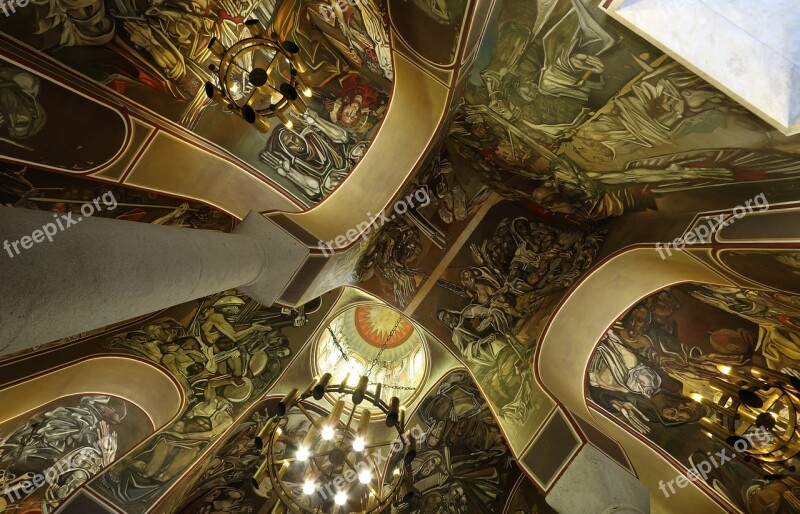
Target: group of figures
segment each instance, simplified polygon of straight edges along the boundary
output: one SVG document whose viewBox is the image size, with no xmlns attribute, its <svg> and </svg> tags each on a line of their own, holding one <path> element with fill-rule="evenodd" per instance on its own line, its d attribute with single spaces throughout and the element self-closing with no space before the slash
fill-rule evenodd
<svg viewBox="0 0 800 514">
<path fill-rule="evenodd" d="M 305 306 L 298 309 L 267 308 L 233 290 L 203 299 L 188 323 L 183 324 L 169 317 L 146 323 L 140 329 L 120 334 L 110 339 L 108 349 L 134 352 L 163 366 L 181 383 L 189 398 L 188 408 L 179 419 L 161 431 L 103 476 L 102 485 L 117 501 L 129 508 L 136 508 L 157 497 L 194 462 L 202 450 L 232 426 L 236 415 L 267 389 L 279 374 L 291 352 L 288 337 L 281 331 L 288 327 L 299 327 L 307 322 Z"/>
<path fill-rule="evenodd" d="M 109 206 L 94 213 L 93 217 L 109 217 L 122 220 L 143 222 L 169 226 L 224 231 L 232 229 L 232 218 L 218 210 L 193 202 L 180 201 L 151 192 L 146 192 L 43 172 L 25 167 L 0 164 L 0 206 L 21 208 L 79 215 L 82 205 L 109 193 L 116 200 L 116 207 Z"/>
<path fill-rule="evenodd" d="M 412 503 L 396 505 L 393 511 L 399 514 L 452 514 L 500 512 L 508 497 L 511 488 L 520 474 L 502 433 L 485 401 L 468 372 L 461 370 L 448 373 L 422 402 L 411 422 L 415 427 L 418 422 L 425 432 L 418 444 L 417 456 L 412 465 L 416 494 Z M 387 469 L 393 469 L 394 462 Z"/>
<path fill-rule="evenodd" d="M 415 414 L 409 420 L 418 450 L 417 456 L 412 465 L 416 493 L 411 503 L 393 502 L 389 511 L 398 514 L 456 514 L 501 512 L 518 480 L 525 481 L 510 454 L 502 433 L 474 382 L 466 371 L 458 370 L 447 374 L 423 400 Z M 277 500 L 268 481 L 257 488 L 252 485 L 252 477 L 264 457 L 255 443 L 255 435 L 267 420 L 267 412 L 275 408 L 275 400 L 268 400 L 255 408 L 227 437 L 217 452 L 204 463 L 202 470 L 181 498 L 175 513 L 242 514 L 268 510 Z M 280 425 L 288 440 L 301 440 L 311 427 L 307 417 L 290 412 Z M 534 486 L 525 487 L 530 497 L 516 503 L 526 505 L 513 513 L 550 512 Z M 302 470 L 290 467 L 281 481 L 299 495 L 305 479 Z M 281 442 L 284 438 L 278 438 L 273 449 L 277 458 L 292 451 Z M 385 464 L 388 478 L 401 455 L 396 453 Z M 311 508 L 318 499 L 313 495 L 309 499 Z M 381 467 L 381 462 L 373 456 L 371 460 Z M 541 503 L 545 510 L 536 507 Z"/>
<path fill-rule="evenodd" d="M 631 428 L 660 446 L 690 467 L 705 459 L 705 451 L 719 448 L 701 432 L 697 423 L 703 417 L 713 415 L 708 407 L 689 398 L 688 391 L 702 392 L 704 396 L 714 397 L 709 381 L 715 378 L 724 378 L 718 366 L 729 366 L 735 370 L 751 364 L 800 377 L 800 302 L 790 294 L 706 284 L 686 284 L 661 291 L 636 304 L 609 329 L 593 355 L 588 370 L 589 398 L 597 405 L 616 416 Z M 800 490 L 796 477 L 765 479 L 740 463 L 732 462 L 712 471 L 708 478 L 709 485 L 748 512 L 795 512 L 800 505 Z"/>
<path fill-rule="evenodd" d="M 598 220 L 632 211 L 656 208 L 656 193 L 667 193 L 708 185 L 796 177 L 800 160 L 791 140 L 777 133 L 713 87 L 619 25 L 612 24 L 597 3 L 586 0 L 505 0 L 501 7 L 493 41 L 479 50 L 488 63 L 472 75 L 450 136 L 452 150 L 463 156 L 504 195 L 529 200 L 546 212 L 581 220 Z"/>
<path fill-rule="evenodd" d="M 270 500 L 269 492 L 252 486 L 252 477 L 263 460 L 261 453 L 255 442 L 256 435 L 268 418 L 268 406 L 263 412 L 257 409 L 234 428 L 216 454 L 209 457 L 191 487 L 187 487 L 186 492 L 174 512 L 189 514 L 249 514 L 258 511 L 261 506 Z M 284 423 L 281 428 L 292 431 L 296 427 L 289 427 Z M 302 420 L 294 420 L 301 424 Z"/>
<path fill-rule="evenodd" d="M 33 413 L 27 414 L 25 420 L 14 419 L 0 427 L 0 506 L 9 514 L 30 512 L 53 513 L 67 497 L 113 462 L 119 454 L 124 453 L 154 430 L 144 412 L 126 400 L 104 395 L 68 396 L 55 401 Z M 29 487 L 28 482 L 33 482 L 34 488 Z"/>
<path fill-rule="evenodd" d="M 529 216 L 502 218 L 496 225 L 491 236 L 470 244 L 469 250 L 473 264 L 459 269 L 460 286 L 439 279 L 438 285 L 462 297 L 468 304 L 459 310 L 440 309 L 436 317 L 450 332 L 452 342 L 497 408 L 502 419 L 513 425 L 523 425 L 537 402 L 532 393 L 534 378 L 531 370 L 536 337 L 529 337 L 526 327 L 546 305 L 575 282 L 582 272 L 589 268 L 602 240 L 602 233 L 558 230 Z"/>
<path fill-rule="evenodd" d="M 130 2 L 105 0 L 81 0 L 65 6 L 54 0 L 37 0 L 10 19 L 0 20 L 2 31 L 61 61 L 66 65 L 195 132 L 233 151 L 271 179 L 282 177 L 291 185 L 291 192 L 304 202 L 317 202 L 333 190 L 359 160 L 386 112 L 393 71 L 383 4 L 372 0 L 362 0 L 343 11 L 322 0 L 248 0 L 243 2 L 196 0 Z M 299 48 L 298 58 L 305 63 L 300 77 L 314 89 L 308 112 L 295 116 L 293 129 L 282 125 L 270 131 L 263 151 L 254 153 L 237 145 L 235 135 L 247 136 L 257 145 L 260 137 L 242 119 L 232 123 L 233 115 L 224 105 L 214 106 L 206 96 L 203 84 L 217 79 L 209 69 L 215 58 L 207 45 L 214 38 L 226 47 L 250 35 L 244 21 L 256 18 L 281 40 L 295 41 Z M 0 122 L 9 132 L 4 144 L 24 148 L 25 139 L 42 130 L 48 118 L 39 96 L 40 77 L 12 66 L 0 67 Z M 245 95 L 252 86 L 244 78 L 233 87 Z M 51 113 L 63 123 L 64 112 Z M 58 102 L 50 102 L 50 109 L 60 109 Z M 79 152 L 83 143 L 77 143 L 72 152 Z M 239 66 L 259 65 L 250 61 Z"/>
</svg>

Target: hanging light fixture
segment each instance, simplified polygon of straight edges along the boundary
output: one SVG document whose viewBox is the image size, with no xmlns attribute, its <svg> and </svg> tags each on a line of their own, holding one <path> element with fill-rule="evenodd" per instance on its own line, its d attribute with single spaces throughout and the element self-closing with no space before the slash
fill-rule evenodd
<svg viewBox="0 0 800 514">
<path fill-rule="evenodd" d="M 393 505 L 408 504 L 417 494 L 414 485 L 412 464 L 416 457 L 416 445 L 406 430 L 405 409 L 396 395 L 385 401 L 380 397 L 384 386 L 379 383 L 370 389 L 369 373 L 377 363 L 377 355 L 364 375 L 352 384 L 348 373 L 339 383 L 331 384 L 332 374 L 326 373 L 313 379 L 301 394 L 297 388 L 290 390 L 279 403 L 275 413 L 257 434 L 256 445 L 261 449 L 265 459 L 252 478 L 257 489 L 267 482 L 285 508 L 296 514 L 338 513 L 379 514 Z M 385 413 L 385 424 L 398 436 L 380 442 L 370 431 L 372 409 Z M 283 420 L 298 412 L 310 422 L 310 430 L 302 436 L 295 436 L 279 428 Z M 398 462 L 386 478 L 372 456 L 373 452 L 389 447 L 403 454 L 389 457 L 389 462 Z M 321 410 L 308 407 L 326 396 L 337 397 L 329 414 L 324 417 L 313 413 Z M 275 451 L 278 441 L 288 452 Z M 290 481 L 284 476 L 290 468 Z M 346 423 L 342 420 L 347 409 Z"/>
<path fill-rule="evenodd" d="M 709 380 L 709 386 L 714 390 L 713 399 L 698 393 L 691 394 L 692 399 L 710 408 L 713 415 L 701 418 L 699 423 L 704 432 L 718 443 L 731 449 L 731 454 L 747 466 L 768 478 L 781 478 L 797 470 L 795 462 L 800 450 L 800 433 L 797 422 L 800 411 L 800 381 L 795 377 L 756 366 L 734 367 L 719 364 L 717 368 L 722 375 Z M 760 445 L 754 445 L 749 437 L 756 429 L 768 435 L 768 439 L 763 437 Z"/>
<path fill-rule="evenodd" d="M 410 435 L 405 432 L 404 412 L 396 396 L 387 403 L 369 389 L 369 383 L 362 376 L 357 386 L 348 386 L 346 380 L 339 384 L 324 385 L 330 381 L 330 373 L 313 379 L 303 394 L 294 388 L 279 403 L 275 413 L 257 435 L 255 444 L 261 449 L 265 460 L 253 476 L 253 486 L 259 488 L 267 481 L 281 503 L 292 513 L 342 513 L 377 514 L 385 511 L 390 505 L 410 502 L 416 495 L 411 464 L 416 457 L 416 450 Z M 385 479 L 370 453 L 382 448 L 395 448 L 399 439 L 402 450 L 398 466 Z M 377 441 L 370 431 L 371 407 L 386 413 L 386 425 L 395 429 L 397 436 L 391 440 Z M 300 413 L 310 421 L 310 430 L 306 433 L 297 437 L 280 429 L 281 421 L 294 413 Z M 313 414 L 318 410 L 309 407 L 315 400 L 315 392 L 340 396 L 327 416 Z M 352 402 L 353 397 L 360 398 L 365 405 L 356 416 L 357 410 Z M 346 403 L 351 403 L 346 422 L 342 419 Z M 276 445 L 279 441 L 288 452 L 276 451 Z M 291 481 L 284 476 L 291 469 Z"/>
<path fill-rule="evenodd" d="M 206 81 L 205 90 L 207 96 L 237 113 L 262 132 L 267 132 L 270 128 L 269 118 L 276 118 L 289 128 L 294 125 L 287 115 L 290 112 L 303 113 L 308 109 L 303 97 L 312 97 L 312 90 L 299 79 L 298 72 L 305 71 L 305 64 L 298 58 L 299 48 L 293 41 L 280 41 L 276 33 L 269 34 L 258 20 L 251 19 L 245 22 L 251 37 L 243 38 L 227 49 L 217 38 L 213 38 L 207 47 L 218 60 L 218 64 L 210 64 L 209 69 L 217 75 L 217 85 Z"/>
</svg>

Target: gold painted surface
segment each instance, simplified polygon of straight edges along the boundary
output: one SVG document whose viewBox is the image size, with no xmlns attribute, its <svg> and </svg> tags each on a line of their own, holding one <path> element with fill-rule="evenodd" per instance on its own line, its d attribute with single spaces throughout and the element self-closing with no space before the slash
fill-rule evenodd
<svg viewBox="0 0 800 514">
<path fill-rule="evenodd" d="M 692 483 L 667 499 L 658 488 L 659 480 L 670 481 L 681 473 L 663 457 L 613 421 L 587 408 L 584 382 L 585 370 L 597 344 L 610 324 L 645 296 L 672 284 L 689 281 L 716 284 L 731 284 L 724 277 L 707 268 L 684 252 L 676 252 L 668 259 L 662 260 L 654 248 L 638 248 L 626 252 L 610 260 L 597 269 L 580 284 L 556 313 L 541 340 L 537 363 L 539 375 L 545 387 L 569 409 L 585 419 L 593 420 L 594 424 L 622 445 L 640 479 L 651 491 L 652 512 L 701 512 L 705 513 L 726 512 L 720 506 Z"/>
<path fill-rule="evenodd" d="M 143 122 L 136 118 L 130 118 L 131 122 L 131 129 L 132 133 L 130 143 L 125 150 L 123 154 L 109 166 L 92 175 L 97 178 L 114 182 L 120 182 L 123 178 L 128 170 L 138 159 L 140 153 L 145 145 L 147 145 L 149 138 L 156 129 L 151 125 Z"/>
<path fill-rule="evenodd" d="M 401 54 L 394 52 L 395 85 L 391 101 L 381 128 L 363 158 L 340 187 L 318 206 L 306 212 L 289 216 L 292 220 L 323 241 L 327 241 L 366 221 L 386 207 L 416 170 L 418 164 L 426 154 L 447 109 L 449 92 L 447 88 L 424 72 Z"/>
<path fill-rule="evenodd" d="M 0 424 L 46 404 L 60 397 L 83 394 L 108 394 L 122 398 L 135 404 L 147 414 L 156 430 L 165 425 L 177 416 L 182 410 L 185 399 L 177 383 L 158 368 L 139 360 L 120 356 L 102 356 L 88 359 L 47 373 L 0 390 Z"/>
<path fill-rule="evenodd" d="M 190 152 L 186 150 L 186 144 L 177 138 L 159 130 L 123 184 L 158 192 L 193 199 L 210 205 L 240 218 L 244 218 L 250 210 L 263 211 L 277 210 L 291 212 L 299 211 L 298 207 L 284 196 L 276 195 L 274 189 L 261 179 L 243 171 L 232 163 L 212 154 L 199 151 Z"/>
</svg>

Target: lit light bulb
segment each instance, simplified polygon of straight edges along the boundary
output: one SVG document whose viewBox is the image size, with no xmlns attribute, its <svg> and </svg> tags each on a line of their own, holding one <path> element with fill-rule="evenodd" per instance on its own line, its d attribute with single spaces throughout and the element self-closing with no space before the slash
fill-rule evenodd
<svg viewBox="0 0 800 514">
<path fill-rule="evenodd" d="M 395 476 L 399 476 L 400 474 L 400 469 L 396 467 L 395 469 L 394 467 L 393 474 Z"/>
<path fill-rule="evenodd" d="M 296 460 L 302 462 L 306 461 L 309 457 L 309 451 L 307 448 L 301 447 L 297 450 L 296 456 Z"/>
<path fill-rule="evenodd" d="M 280 436 L 282 434 L 282 430 L 279 426 L 276 430 L 276 434 Z"/>
<path fill-rule="evenodd" d="M 334 430 L 332 427 L 328 426 L 321 431 L 321 435 L 323 440 L 328 441 L 332 440 L 335 434 Z"/>
<path fill-rule="evenodd" d="M 372 477 L 371 473 L 367 470 L 364 470 L 360 472 L 358 476 L 359 480 L 362 484 L 367 484 L 371 481 Z"/>
<path fill-rule="evenodd" d="M 292 128 L 293 130 L 293 122 L 290 120 L 288 120 L 285 124 L 286 127 L 291 130 Z"/>
<path fill-rule="evenodd" d="M 365 442 L 363 438 L 357 437 L 353 442 L 352 446 L 354 451 L 359 452 L 363 451 L 365 447 Z"/>
<path fill-rule="evenodd" d="M 312 493 L 316 490 L 314 482 L 310 480 L 306 480 L 302 488 L 303 494 L 307 495 L 314 494 Z"/>
<path fill-rule="evenodd" d="M 312 91 L 309 87 L 305 87 L 307 88 L 304 88 L 303 93 L 306 97 L 311 97 L 312 95 Z"/>
<path fill-rule="evenodd" d="M 341 491 L 336 494 L 334 498 L 335 503 L 340 506 L 344 505 L 347 501 L 347 494 L 343 491 Z"/>
</svg>

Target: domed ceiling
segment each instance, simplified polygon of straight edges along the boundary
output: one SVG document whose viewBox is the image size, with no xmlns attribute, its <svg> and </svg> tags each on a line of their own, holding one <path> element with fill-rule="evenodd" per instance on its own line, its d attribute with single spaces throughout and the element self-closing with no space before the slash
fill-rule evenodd
<svg viewBox="0 0 800 514">
<path fill-rule="evenodd" d="M 391 308 L 377 304 L 364 304 L 349 308 L 338 314 L 321 333 L 314 352 L 314 371 L 318 374 L 332 372 L 334 383 L 346 380 L 354 386 L 360 376 L 368 375 L 372 384 L 383 383 L 382 399 L 387 400 L 396 395 L 405 404 L 416 398 L 426 379 L 429 371 L 428 354 L 422 335 L 406 317 Z"/>
</svg>

